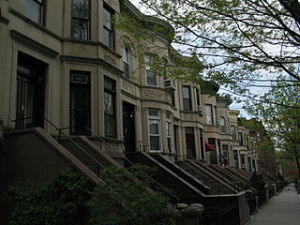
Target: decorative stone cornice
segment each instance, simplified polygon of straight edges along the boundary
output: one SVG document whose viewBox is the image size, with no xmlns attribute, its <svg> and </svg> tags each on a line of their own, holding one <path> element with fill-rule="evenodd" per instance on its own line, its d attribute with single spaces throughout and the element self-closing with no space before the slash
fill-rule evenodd
<svg viewBox="0 0 300 225">
<path fill-rule="evenodd" d="M 57 57 L 59 53 L 56 51 L 26 36 L 15 30 L 10 30 L 10 35 L 11 33 L 12 38 L 28 47 L 38 51 L 50 57 L 55 58 Z"/>
</svg>

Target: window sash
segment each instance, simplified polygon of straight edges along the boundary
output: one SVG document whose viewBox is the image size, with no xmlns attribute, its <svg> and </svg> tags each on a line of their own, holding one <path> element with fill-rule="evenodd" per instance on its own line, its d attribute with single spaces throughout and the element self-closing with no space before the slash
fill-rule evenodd
<svg viewBox="0 0 300 225">
<path fill-rule="evenodd" d="M 226 133 L 226 130 L 225 121 L 224 117 L 220 117 L 219 124 L 220 128 L 220 132 L 222 133 Z"/>
<path fill-rule="evenodd" d="M 160 151 L 160 120 L 157 120 L 149 119 L 149 139 L 150 151 Z M 153 126 L 156 126 L 155 130 L 154 128 L 153 130 Z"/>
<path fill-rule="evenodd" d="M 43 11 L 44 5 L 43 7 L 44 1 L 42 0 L 27 0 L 26 5 L 26 16 L 32 20 L 40 24 L 42 24 L 43 20 Z"/>
<path fill-rule="evenodd" d="M 236 131 L 235 126 L 231 126 L 231 134 L 233 138 L 233 140 L 236 140 Z"/>
<path fill-rule="evenodd" d="M 213 105 L 205 105 L 206 117 L 207 124 L 213 124 L 213 114 L 212 109 L 213 111 L 212 106 Z"/>
<path fill-rule="evenodd" d="M 72 3 L 72 17 L 75 18 L 80 19 L 84 19 L 89 20 L 90 18 L 90 0 L 73 0 Z"/>
<path fill-rule="evenodd" d="M 71 31 L 71 37 L 77 40 L 89 40 L 90 38 L 90 0 L 72 0 L 72 6 Z"/>
<path fill-rule="evenodd" d="M 191 92 L 191 88 L 188 86 L 184 86 L 182 87 L 183 101 L 183 109 L 186 110 L 192 110 Z"/>
<path fill-rule="evenodd" d="M 113 12 L 108 9 L 105 6 L 103 9 L 103 18 L 102 16 L 103 22 L 103 41 L 104 45 L 105 45 L 110 48 L 114 48 L 114 32 L 112 20 L 113 14 Z"/>
<path fill-rule="evenodd" d="M 116 115 L 116 95 L 115 90 L 116 86 L 115 81 L 107 77 L 104 77 L 104 106 L 105 126 L 105 136 L 114 138 L 117 136 L 116 121 L 117 120 Z"/>
<path fill-rule="evenodd" d="M 123 62 L 123 67 L 124 77 L 126 78 L 130 78 L 131 68 L 131 55 L 130 50 L 126 47 L 124 47 L 123 50 L 123 54 L 122 58 Z"/>
</svg>

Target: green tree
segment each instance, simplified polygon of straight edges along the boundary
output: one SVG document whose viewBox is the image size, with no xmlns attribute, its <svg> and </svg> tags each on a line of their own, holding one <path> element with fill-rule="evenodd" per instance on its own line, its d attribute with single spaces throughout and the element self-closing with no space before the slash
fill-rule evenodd
<svg viewBox="0 0 300 225">
<path fill-rule="evenodd" d="M 10 225 L 90 225 L 116 225 L 120 224 L 125 225 L 169 225 L 173 224 L 172 210 L 169 206 L 169 199 L 165 197 L 162 193 L 150 190 L 148 186 L 151 182 L 150 169 L 142 166 L 134 166 L 128 170 L 121 168 L 107 168 L 103 170 L 102 177 L 102 181 L 97 185 L 88 179 L 82 176 L 75 171 L 70 169 L 62 172 L 49 183 L 34 189 L 25 188 L 20 185 L 12 186 L 9 191 L 8 196 L 14 206 L 9 222 Z"/>
<path fill-rule="evenodd" d="M 208 75 L 214 80 L 237 88 L 242 81 L 256 79 L 263 73 L 277 73 L 281 72 L 290 76 L 299 81 L 300 79 L 297 66 L 300 58 L 299 52 L 300 38 L 300 3 L 296 0 L 224 0 L 220 1 L 210 0 L 140 0 L 140 3 L 148 9 L 152 9 L 152 14 L 169 22 L 175 28 L 175 35 L 170 31 L 169 38 L 174 36 L 173 43 L 177 45 L 186 54 L 192 54 L 198 57 L 208 70 Z M 134 30 L 140 35 L 145 33 L 138 29 Z"/>
<path fill-rule="evenodd" d="M 151 178 L 149 175 L 149 168 L 137 165 L 129 169 L 129 173 L 127 170 L 116 168 L 109 168 L 104 170 L 102 178 L 103 180 L 96 189 L 90 204 L 92 209 L 91 222 L 92 225 L 108 225 L 112 224 L 133 225 L 168 225 L 172 224 L 172 212 L 169 206 L 169 200 L 161 193 L 156 191 L 156 192 L 151 191 L 148 187 L 151 183 Z"/>
<path fill-rule="evenodd" d="M 289 86 L 287 82 L 279 82 L 280 87 L 274 87 L 258 101 L 253 99 L 253 104 L 248 104 L 247 110 L 252 114 L 260 118 L 263 123 L 268 131 L 268 133 L 273 139 L 275 143 L 275 147 L 279 150 L 287 151 L 294 159 L 298 169 L 298 177 L 300 177 L 300 93 L 298 89 L 292 86 Z"/>
<path fill-rule="evenodd" d="M 38 188 L 31 189 L 25 188 L 20 185 L 11 187 L 8 194 L 9 199 L 13 202 L 14 208 L 9 221 L 9 225 L 76 225 L 87 224 L 89 216 L 89 211 L 87 204 L 91 197 L 94 185 L 91 181 L 72 170 L 67 170 L 62 172 L 51 182 Z"/>
</svg>

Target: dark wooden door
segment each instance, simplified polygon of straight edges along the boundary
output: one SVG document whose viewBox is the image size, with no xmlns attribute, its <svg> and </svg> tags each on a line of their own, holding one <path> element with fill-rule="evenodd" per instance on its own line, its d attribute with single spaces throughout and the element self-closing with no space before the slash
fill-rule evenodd
<svg viewBox="0 0 300 225">
<path fill-rule="evenodd" d="M 124 140 L 125 152 L 135 152 L 136 150 L 136 142 L 135 123 L 135 109 L 134 105 L 131 104 L 126 102 L 123 102 L 123 132 Z"/>
</svg>

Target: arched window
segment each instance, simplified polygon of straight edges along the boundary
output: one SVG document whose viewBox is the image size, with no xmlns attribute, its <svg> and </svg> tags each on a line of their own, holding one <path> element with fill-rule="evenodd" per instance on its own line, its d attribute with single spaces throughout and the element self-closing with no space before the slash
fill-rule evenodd
<svg viewBox="0 0 300 225">
<path fill-rule="evenodd" d="M 123 57 L 122 55 L 123 61 L 123 67 L 124 77 L 128 79 L 129 78 L 131 77 L 131 52 L 130 50 L 126 45 L 123 49 Z"/>
<path fill-rule="evenodd" d="M 220 128 L 220 132 L 222 133 L 226 133 L 226 126 L 224 117 L 220 117 L 219 124 Z"/>
</svg>

